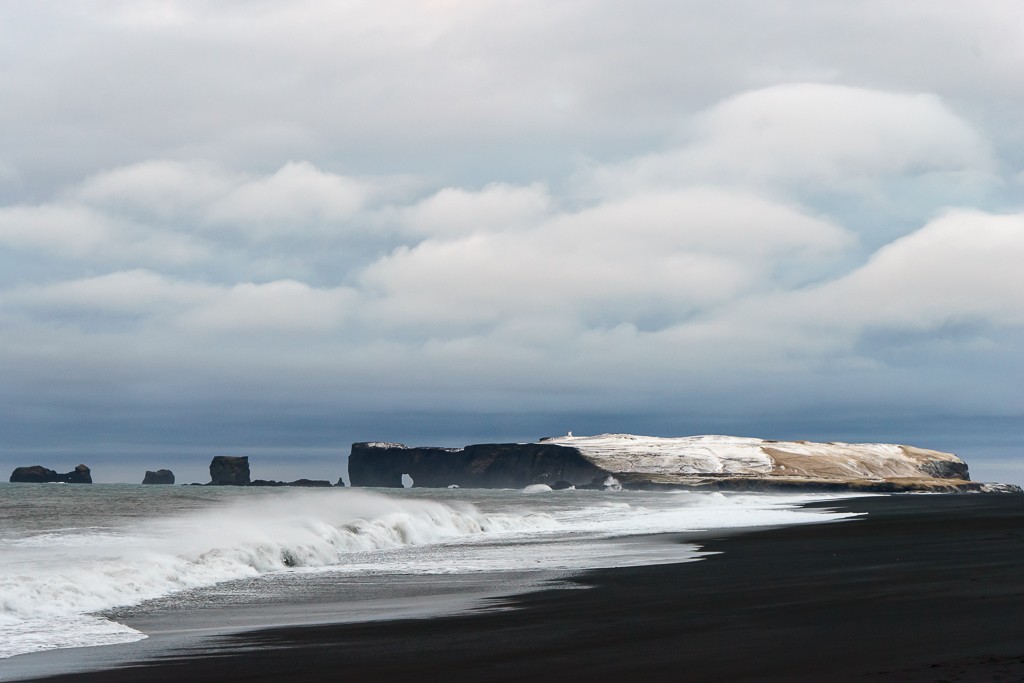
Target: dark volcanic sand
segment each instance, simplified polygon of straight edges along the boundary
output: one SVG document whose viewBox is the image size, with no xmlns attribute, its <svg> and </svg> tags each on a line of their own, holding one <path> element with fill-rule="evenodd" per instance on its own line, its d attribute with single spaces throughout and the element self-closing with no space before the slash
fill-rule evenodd
<svg viewBox="0 0 1024 683">
<path fill-rule="evenodd" d="M 216 638 L 200 648 L 132 668 L 57 677 L 61 681 L 548 681 L 955 681 L 1024 681 L 1024 495 L 919 495 L 854 499 L 825 506 L 870 513 L 854 521 L 725 535 L 701 542 L 705 549 L 722 553 L 697 562 L 591 572 L 577 580 L 590 590 L 549 590 L 507 600 L 518 609 L 432 619 L 272 629 Z"/>
</svg>

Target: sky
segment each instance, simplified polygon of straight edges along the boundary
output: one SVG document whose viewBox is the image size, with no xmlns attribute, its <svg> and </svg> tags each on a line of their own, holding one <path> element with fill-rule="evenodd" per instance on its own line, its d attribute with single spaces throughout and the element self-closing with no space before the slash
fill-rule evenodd
<svg viewBox="0 0 1024 683">
<path fill-rule="evenodd" d="M 1016 0 L 865 2 L 579 0 L 113 1 L 0 3 L 0 467 L 41 463 L 63 472 L 87 462 L 97 481 L 141 481 L 143 470 L 171 466 L 183 481 L 204 481 L 211 454 L 250 455 L 254 478 L 338 478 L 352 441 L 382 440 L 431 445 L 532 440 L 550 434 L 626 432 L 666 436 L 711 433 L 793 439 L 897 442 L 957 452 L 980 480 L 1024 483 L 1024 5 Z"/>
</svg>

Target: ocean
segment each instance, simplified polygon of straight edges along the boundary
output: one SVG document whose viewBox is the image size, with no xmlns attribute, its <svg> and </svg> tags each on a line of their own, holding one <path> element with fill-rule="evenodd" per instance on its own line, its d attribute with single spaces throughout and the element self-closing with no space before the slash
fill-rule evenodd
<svg viewBox="0 0 1024 683">
<path fill-rule="evenodd" d="M 484 598 L 528 590 L 589 569 L 699 561 L 704 555 L 699 545 L 665 536 L 720 529 L 791 525 L 842 519 L 853 515 L 799 504 L 838 496 L 745 494 L 710 492 L 554 491 L 542 486 L 519 490 L 422 489 L 321 489 L 122 485 L 0 484 L 0 661 L 26 653 L 139 641 L 170 621 L 211 629 L 248 628 L 268 624 L 366 620 L 481 607 Z"/>
</svg>

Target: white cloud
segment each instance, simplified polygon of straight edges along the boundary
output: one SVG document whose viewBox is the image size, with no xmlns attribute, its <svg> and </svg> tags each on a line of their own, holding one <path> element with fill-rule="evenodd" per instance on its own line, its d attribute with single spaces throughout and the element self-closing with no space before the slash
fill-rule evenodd
<svg viewBox="0 0 1024 683">
<path fill-rule="evenodd" d="M 537 184 L 526 187 L 519 187 L 503 183 L 493 183 L 477 192 L 455 187 L 447 187 L 405 210 L 404 221 L 412 234 L 439 237 L 462 235 L 521 227 L 528 227 L 544 219 L 551 209 L 552 200 L 545 186 Z"/>
<path fill-rule="evenodd" d="M 209 162 L 183 162 L 167 160 L 154 160 L 124 166 L 93 175 L 67 193 L 72 198 L 85 203 L 102 206 L 116 211 L 131 210 L 162 217 L 187 214 L 193 209 L 204 206 L 230 192 L 247 180 L 243 174 L 228 172 Z"/>
<path fill-rule="evenodd" d="M 79 257 L 93 253 L 101 246 L 110 242 L 114 229 L 105 216 L 86 207 L 55 205 L 18 205 L 0 208 L 0 245 L 10 249 L 28 249 L 55 253 L 72 257 Z"/>
<path fill-rule="evenodd" d="M 42 285 L 23 286 L 9 292 L 4 296 L 8 303 L 36 311 L 59 311 L 83 314 L 104 313 L 160 317 L 198 304 L 211 296 L 212 287 L 192 282 L 176 282 L 151 271 L 133 270 L 114 272 L 99 276 Z"/>
<path fill-rule="evenodd" d="M 698 182 L 713 182 L 753 186 L 800 195 L 824 190 L 865 195 L 883 194 L 887 185 L 900 178 L 940 185 L 947 190 L 974 192 L 996 182 L 993 154 L 985 139 L 934 95 L 887 92 L 839 85 L 802 83 L 781 85 L 738 94 L 714 106 L 697 117 L 688 143 L 674 150 L 642 156 L 615 166 L 596 168 L 590 178 L 605 192 L 619 192 L 637 187 L 668 186 Z"/>
<path fill-rule="evenodd" d="M 219 333 L 280 333 L 296 336 L 326 332 L 337 328 L 344 319 L 353 299 L 353 294 L 345 288 L 319 289 L 290 279 L 265 283 L 240 283 L 229 288 L 219 289 L 200 306 L 181 316 L 180 324 L 192 331 Z"/>
<path fill-rule="evenodd" d="M 114 213 L 127 213 L 158 222 L 177 221 L 190 230 L 207 226 L 229 229 L 255 239 L 274 234 L 293 234 L 296 229 L 323 231 L 324 226 L 351 218 L 361 209 L 372 191 L 371 183 L 323 171 L 307 162 L 289 162 L 272 174 L 259 176 L 228 170 L 208 162 L 185 162 L 158 160 L 129 165 L 94 175 L 64 194 L 69 198 Z"/>
<path fill-rule="evenodd" d="M 937 325 L 971 316 L 1000 324 L 1017 324 L 1020 309 L 1005 292 L 1014 291 L 1017 218 L 954 211 L 879 251 L 861 268 L 842 274 L 859 247 L 856 235 L 796 198 L 782 196 L 770 186 L 804 180 L 851 186 L 876 174 L 986 169 L 993 163 L 985 143 L 935 98 L 830 86 L 799 85 L 759 90 L 729 99 L 700 116 L 699 134 L 687 148 L 596 169 L 595 176 L 616 185 L 580 208 L 570 209 L 543 184 L 492 183 L 478 190 L 449 186 L 411 204 L 384 182 L 370 183 L 293 161 L 270 175 L 243 174 L 206 162 L 148 161 L 94 175 L 47 206 L 7 208 L 0 215 L 0 235 L 13 247 L 50 248 L 64 229 L 69 236 L 65 255 L 95 262 L 133 262 L 123 273 L 20 290 L 17 299 L 51 311 L 70 308 L 146 315 L 173 335 L 252 334 L 311 335 L 352 350 L 367 344 L 400 344 L 439 363 L 460 349 L 491 360 L 508 353 L 540 367 L 569 347 L 574 363 L 622 354 L 679 369 L 679 351 L 706 367 L 793 368 L 847 352 L 863 331 L 877 325 Z M 242 270 L 224 278 L 204 264 L 206 275 L 138 266 L 208 263 L 229 256 L 253 268 L 266 258 L 315 260 L 314 280 L 279 274 L 259 278 Z M 331 265 L 367 237 L 357 223 L 373 226 L 399 244 L 380 255 L 371 250 L 339 271 Z M 258 249 L 269 238 L 289 238 L 271 256 Z M 42 225 L 33 239 L 31 230 L 5 225 Z M 966 254 L 966 267 L 953 268 L 959 254 Z"/>
<path fill-rule="evenodd" d="M 1024 326 L 1024 267 L 1024 214 L 994 215 L 978 211 L 955 210 L 946 213 L 913 233 L 882 248 L 862 267 L 809 293 L 808 298 L 816 316 L 832 319 L 837 325 L 878 326 L 907 329 L 927 329 L 949 324 Z"/>
<path fill-rule="evenodd" d="M 737 175 L 769 180 L 814 181 L 826 184 L 843 184 L 877 174 L 922 174 L 970 169 L 986 171 L 992 168 L 991 152 L 987 144 L 972 127 L 955 115 L 935 95 L 888 92 L 838 85 L 806 83 L 782 85 L 737 95 L 711 108 L 698 122 L 698 141 L 691 151 L 697 168 L 725 170 Z"/>
<path fill-rule="evenodd" d="M 33 63 L 8 78 L 15 109 L 0 113 L 5 166 L 34 192 L 0 210 L 0 247 L 5 265 L 0 344 L 19 344 L 18 366 L 59 378 L 69 367 L 108 378 L 158 365 L 167 373 L 244 394 L 239 386 L 303 394 L 304 382 L 345 391 L 368 386 L 367 403 L 474 407 L 480 394 L 497 408 L 541 401 L 550 406 L 677 406 L 674 400 L 733 406 L 727 393 L 751 384 L 798 398 L 829 393 L 814 377 L 848 377 L 835 391 L 868 394 L 866 376 L 878 379 L 893 365 L 873 335 L 879 329 L 909 330 L 909 354 L 947 325 L 969 327 L 975 339 L 951 339 L 948 349 L 975 355 L 947 372 L 968 377 L 981 360 L 977 336 L 1002 353 L 1022 325 L 1020 214 L 997 215 L 1019 181 L 1009 170 L 1021 147 L 1007 148 L 1019 125 L 993 126 L 1015 94 L 1006 91 L 997 105 L 962 96 L 999 71 L 1019 49 L 996 40 L 999 70 L 951 56 L 956 31 L 939 15 L 927 28 L 946 27 L 920 64 L 888 57 L 914 53 L 913 47 L 831 48 L 821 26 L 839 29 L 834 5 L 773 24 L 773 11 L 749 2 L 742 12 L 611 3 L 456 4 L 397 8 L 378 3 L 326 7 L 319 3 L 212 7 L 189 3 L 107 5 L 71 45 L 40 29 Z M 934 388 L 948 361 L 931 347 L 922 368 L 886 381 Z M 591 171 L 566 182 L 575 160 L 590 158 Z M 992 39 L 988 19 L 972 18 L 980 39 Z M 874 22 L 878 7 L 845 11 Z M 856 21 L 843 23 L 841 33 L 864 37 Z M 794 74 L 833 83 L 793 83 Z M 912 19 L 925 11 L 890 9 Z"/>
<path fill-rule="evenodd" d="M 851 245 L 853 237 L 842 228 L 824 219 L 813 216 L 800 207 L 747 191 L 696 185 L 683 188 L 640 192 L 629 197 L 602 202 L 594 207 L 560 217 L 555 224 L 557 229 L 574 231 L 578 239 L 603 240 L 617 235 L 639 248 L 655 254 L 664 249 L 686 248 L 697 251 L 731 255 L 742 260 L 750 260 L 752 269 L 758 267 L 754 259 L 777 257 L 781 255 L 811 259 L 843 250 Z"/>
<path fill-rule="evenodd" d="M 774 374 L 785 383 L 787 374 L 892 372 L 887 339 L 895 340 L 925 363 L 949 363 L 941 372 L 953 372 L 976 357 L 1008 352 L 1007 341 L 1024 329 L 1024 306 L 1018 294 L 1024 286 L 1024 275 L 1019 266 L 1024 258 L 1024 214 L 999 215 L 959 210 L 951 211 L 878 250 L 863 265 L 810 288 L 751 291 L 697 319 L 685 321 L 657 334 L 659 347 L 668 344 L 689 358 L 700 358 L 703 369 L 730 375 L 740 371 Z M 939 342 L 939 351 L 928 348 Z"/>
<path fill-rule="evenodd" d="M 1013 116 L 1023 102 L 1017 74 L 1023 51 L 1016 28 L 1024 15 L 1015 2 L 978 0 L 967 13 L 955 3 L 819 3 L 795 13 L 755 0 L 740 0 L 720 6 L 638 1 L 627 8 L 607 0 L 552 5 L 542 1 L 455 3 L 440 9 L 432 3 L 318 2 L 204 4 L 181 1 L 155 3 L 135 1 L 78 6 L 47 2 L 5 3 L 0 59 L 5 65 L 5 107 L 0 113 L 5 158 L 38 188 L 145 158 L 204 158 L 251 171 L 278 167 L 288 159 L 305 159 L 323 168 L 339 162 L 358 175 L 396 169 L 438 174 L 438 185 L 473 185 L 493 181 L 552 181 L 575 154 L 606 160 L 635 156 L 665 137 L 688 115 L 730 94 L 807 79 L 845 83 L 896 93 L 930 92 L 987 127 L 991 136 L 1020 143 Z"/>
<path fill-rule="evenodd" d="M 272 277 L 305 258 L 310 244 L 349 245 L 359 241 L 375 226 L 370 214 L 362 211 L 375 186 L 368 182 L 322 171 L 307 163 L 288 163 L 272 174 L 260 176 L 228 170 L 212 163 L 152 160 L 97 173 L 65 189 L 49 202 L 0 207 L 0 246 L 16 251 L 28 250 L 102 269 L 168 268 L 189 269 L 217 260 L 222 269 L 231 263 L 234 274 L 225 272 L 226 277 Z M 257 254 L 260 244 L 283 238 L 292 244 L 274 250 L 273 254 Z M 409 181 L 398 178 L 396 195 L 402 195 Z"/>
<path fill-rule="evenodd" d="M 768 283 L 778 269 L 795 268 L 812 272 L 851 244 L 851 237 L 839 227 L 794 208 L 749 193 L 699 188 L 689 190 L 641 194 L 574 212 L 535 216 L 532 226 L 496 231 L 491 223 L 466 236 L 447 238 L 448 230 L 413 247 L 403 247 L 364 269 L 359 283 L 373 298 L 367 315 L 378 321 L 393 320 L 396 326 L 453 324 L 461 326 L 496 325 L 516 317 L 537 318 L 566 317 L 584 325 L 613 326 L 623 322 L 662 326 Z M 461 191 L 444 198 L 468 206 L 497 207 L 494 188 L 487 188 L 477 195 Z M 501 200 L 513 193 L 502 187 Z"/>
<path fill-rule="evenodd" d="M 164 230 L 135 222 L 131 219 L 111 212 L 79 204 L 54 203 L 39 205 L 18 205 L 0 208 L 0 245 L 14 251 L 32 251 L 68 260 L 96 264 L 147 264 L 168 266 L 195 263 L 209 257 L 209 246 L 193 236 Z"/>
<path fill-rule="evenodd" d="M 166 341 L 175 340 L 185 345 L 188 335 L 202 335 L 280 333 L 296 336 L 335 331 L 354 304 L 355 294 L 344 288 L 316 288 L 290 279 L 261 283 L 243 283 L 227 286 L 172 279 L 147 270 L 131 270 L 43 285 L 21 286 L 5 293 L 5 307 L 8 312 L 19 310 L 23 318 L 40 317 L 58 321 L 69 318 L 86 327 L 94 326 L 103 327 L 104 316 L 134 317 L 138 326 L 162 331 Z"/>
<path fill-rule="evenodd" d="M 249 236 L 257 236 L 278 233 L 288 234 L 298 226 L 312 226 L 316 232 L 329 230 L 332 224 L 353 217 L 369 197 L 370 188 L 367 183 L 325 172 L 306 162 L 289 162 L 272 175 L 250 180 L 234 188 L 212 204 L 206 218 L 213 224 L 228 225 Z"/>
</svg>

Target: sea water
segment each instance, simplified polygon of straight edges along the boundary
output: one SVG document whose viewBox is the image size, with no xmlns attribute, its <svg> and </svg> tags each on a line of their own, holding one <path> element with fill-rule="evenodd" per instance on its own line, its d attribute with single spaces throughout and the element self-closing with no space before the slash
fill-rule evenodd
<svg viewBox="0 0 1024 683">
<path fill-rule="evenodd" d="M 586 569 L 699 560 L 703 556 L 697 544 L 649 540 L 656 535 L 745 527 L 786 525 L 842 519 L 851 515 L 798 506 L 826 496 L 802 495 L 730 494 L 707 492 L 553 491 L 544 486 L 521 490 L 419 489 L 319 489 L 120 485 L 0 484 L 0 658 L 51 649 L 125 643 L 147 637 L 119 620 L 123 615 L 193 609 L 206 604 L 229 606 L 233 602 L 283 603 L 317 591 L 342 590 L 349 598 L 417 576 L 461 577 L 581 571 Z M 344 619 L 345 603 L 339 603 L 337 619 Z"/>
</svg>

